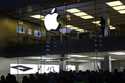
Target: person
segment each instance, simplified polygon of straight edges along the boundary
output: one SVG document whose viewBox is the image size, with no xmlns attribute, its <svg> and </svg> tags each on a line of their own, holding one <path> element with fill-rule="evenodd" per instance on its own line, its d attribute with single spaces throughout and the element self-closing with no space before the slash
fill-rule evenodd
<svg viewBox="0 0 125 83">
<path fill-rule="evenodd" d="M 22 83 L 29 83 L 29 80 L 27 76 L 24 76 L 22 80 Z"/>
<path fill-rule="evenodd" d="M 6 80 L 4 75 L 2 75 L 1 78 L 0 83 L 6 83 Z"/>
</svg>

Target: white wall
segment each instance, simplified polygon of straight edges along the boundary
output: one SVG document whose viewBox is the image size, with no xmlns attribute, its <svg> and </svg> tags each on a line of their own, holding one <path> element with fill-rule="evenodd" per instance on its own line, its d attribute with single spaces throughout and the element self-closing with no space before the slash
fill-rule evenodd
<svg viewBox="0 0 125 83">
<path fill-rule="evenodd" d="M 78 70 L 84 71 L 89 70 L 94 71 L 99 70 L 97 69 L 101 67 L 100 62 L 98 62 L 90 61 L 90 62 L 79 64 Z"/>
</svg>

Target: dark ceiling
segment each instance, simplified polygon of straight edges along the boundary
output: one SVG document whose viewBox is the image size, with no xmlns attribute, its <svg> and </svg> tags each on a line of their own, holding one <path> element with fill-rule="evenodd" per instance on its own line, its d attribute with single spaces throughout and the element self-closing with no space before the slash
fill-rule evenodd
<svg viewBox="0 0 125 83">
<path fill-rule="evenodd" d="M 3 13 L 6 14 L 12 14 L 18 11 L 23 8 L 27 8 L 28 6 L 40 8 L 39 7 L 42 9 L 45 9 L 59 6 L 63 6 L 63 5 L 75 3 L 84 2 L 89 1 L 87 0 L 1 0 L 0 3 L 0 10 L 2 13 L 3 15 Z M 92 0 L 88 0 L 90 1 Z"/>
</svg>

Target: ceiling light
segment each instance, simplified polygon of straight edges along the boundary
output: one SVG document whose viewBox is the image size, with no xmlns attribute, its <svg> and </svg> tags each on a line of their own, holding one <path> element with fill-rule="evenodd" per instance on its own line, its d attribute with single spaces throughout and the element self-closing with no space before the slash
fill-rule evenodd
<svg viewBox="0 0 125 83">
<path fill-rule="evenodd" d="M 114 1 L 110 2 L 107 2 L 106 4 L 112 7 L 115 6 L 123 5 L 124 4 L 120 1 Z"/>
<path fill-rule="evenodd" d="M 79 55 L 68 55 L 68 57 L 77 57 L 78 58 L 87 57 L 89 56 Z"/>
<path fill-rule="evenodd" d="M 119 14 L 125 14 L 125 10 L 121 10 L 117 12 L 121 13 Z"/>
<path fill-rule="evenodd" d="M 95 17 L 88 15 L 87 16 L 83 16 L 80 18 L 87 19 L 91 19 Z"/>
<path fill-rule="evenodd" d="M 84 12 L 80 12 L 78 13 L 74 13 L 74 15 L 79 16 L 83 16 L 88 15 L 88 14 Z"/>
<path fill-rule="evenodd" d="M 118 60 L 116 59 L 110 59 L 113 61 Z"/>
<path fill-rule="evenodd" d="M 41 57 L 24 57 L 24 59 L 41 59 Z"/>
<path fill-rule="evenodd" d="M 71 13 L 76 16 L 80 16 L 78 17 L 85 19 L 90 19 L 94 18 L 94 17 L 84 12 L 83 12 L 80 10 L 76 8 L 71 9 L 65 10 L 70 13 Z"/>
<path fill-rule="evenodd" d="M 118 55 L 125 55 L 125 52 L 109 52 L 109 54 Z"/>
<path fill-rule="evenodd" d="M 91 23 L 96 24 L 99 26 L 101 26 L 100 21 L 94 21 Z M 117 28 L 115 27 L 111 25 L 109 26 L 110 30 L 113 30 Z"/>
<path fill-rule="evenodd" d="M 67 25 L 64 27 L 68 27 L 69 28 L 74 26 L 72 25 Z"/>
<path fill-rule="evenodd" d="M 114 1 L 112 2 L 107 2 L 106 4 L 110 6 L 115 10 L 121 14 L 125 14 L 125 5 L 120 1 Z"/>
<path fill-rule="evenodd" d="M 75 8 L 72 9 L 65 10 L 68 11 L 66 12 L 73 13 L 79 12 L 81 11 Z"/>
<path fill-rule="evenodd" d="M 94 21 L 91 23 L 95 24 L 100 25 L 100 21 Z"/>
<path fill-rule="evenodd" d="M 43 20 L 44 16 L 40 15 L 34 15 L 30 16 L 30 17 Z"/>
<path fill-rule="evenodd" d="M 88 62 L 88 60 L 78 60 L 74 59 L 70 59 L 65 61 L 74 62 Z"/>
<path fill-rule="evenodd" d="M 70 29 L 77 29 L 79 28 L 72 25 L 67 25 L 64 27 L 66 27 Z"/>
<path fill-rule="evenodd" d="M 79 28 L 77 27 L 68 27 L 73 30 L 77 30 Z"/>
<path fill-rule="evenodd" d="M 90 57 L 90 59 L 96 59 L 101 60 L 105 58 L 101 57 Z"/>
<path fill-rule="evenodd" d="M 120 5 L 122 6 L 116 6 L 112 8 L 116 10 L 121 10 L 125 9 L 125 5 Z"/>
<path fill-rule="evenodd" d="M 47 60 L 44 59 L 43 61 L 43 59 L 39 61 L 43 62 L 41 61 L 46 62 L 44 61 L 50 62 L 55 61 L 59 61 L 61 60 L 57 60 L 45 59 Z"/>
<path fill-rule="evenodd" d="M 88 62 L 88 60 L 75 60 L 75 62 Z"/>
<path fill-rule="evenodd" d="M 85 32 L 84 29 L 76 29 L 76 31 L 81 32 Z"/>
<path fill-rule="evenodd" d="M 98 24 L 101 22 L 99 21 L 94 21 L 91 23 Z"/>
<path fill-rule="evenodd" d="M 111 26 L 110 25 L 110 30 L 115 30 L 116 28 L 117 27 Z"/>
<path fill-rule="evenodd" d="M 34 60 L 47 59 L 53 59 L 55 58 L 45 57 L 24 57 L 24 59 L 28 59 L 31 60 L 29 59 Z"/>
<path fill-rule="evenodd" d="M 70 28 L 68 29 L 74 30 L 80 32 L 85 32 L 84 29 L 80 29 L 79 27 L 76 27 L 72 25 L 67 25 L 64 27 Z"/>
</svg>

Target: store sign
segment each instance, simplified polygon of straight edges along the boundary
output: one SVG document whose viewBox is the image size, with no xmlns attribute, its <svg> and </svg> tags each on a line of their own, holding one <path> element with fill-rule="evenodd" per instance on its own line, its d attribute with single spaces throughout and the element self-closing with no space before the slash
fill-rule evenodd
<svg viewBox="0 0 125 83">
<path fill-rule="evenodd" d="M 34 30 L 34 36 L 37 37 L 41 37 L 41 31 L 39 30 Z"/>
<path fill-rule="evenodd" d="M 38 72 L 40 73 L 44 73 L 55 72 L 59 72 L 59 65 L 49 65 L 35 64 L 10 64 L 10 74 L 34 74 Z"/>
<path fill-rule="evenodd" d="M 55 8 L 53 8 L 50 14 L 48 14 L 45 16 L 44 23 L 45 26 L 48 31 L 51 30 L 56 30 L 58 28 L 59 24 L 57 20 L 58 14 L 59 13 L 55 13 Z"/>
<path fill-rule="evenodd" d="M 38 72 L 39 73 L 44 73 L 57 72 L 58 74 L 59 70 L 59 65 L 51 65 L 37 64 L 10 64 L 10 74 L 34 74 Z M 71 71 L 69 70 L 75 71 L 76 69 L 75 65 L 66 65 L 66 71 Z"/>
<path fill-rule="evenodd" d="M 10 64 L 10 74 L 35 74 L 38 70 L 37 65 L 33 64 Z"/>
<path fill-rule="evenodd" d="M 26 31 L 24 26 L 22 25 L 18 25 L 16 28 L 16 32 L 21 34 L 25 34 L 25 30 Z"/>
<path fill-rule="evenodd" d="M 75 71 L 76 70 L 76 66 L 74 65 L 67 65 L 66 67 L 66 71 L 72 71 L 70 70 Z"/>
</svg>

